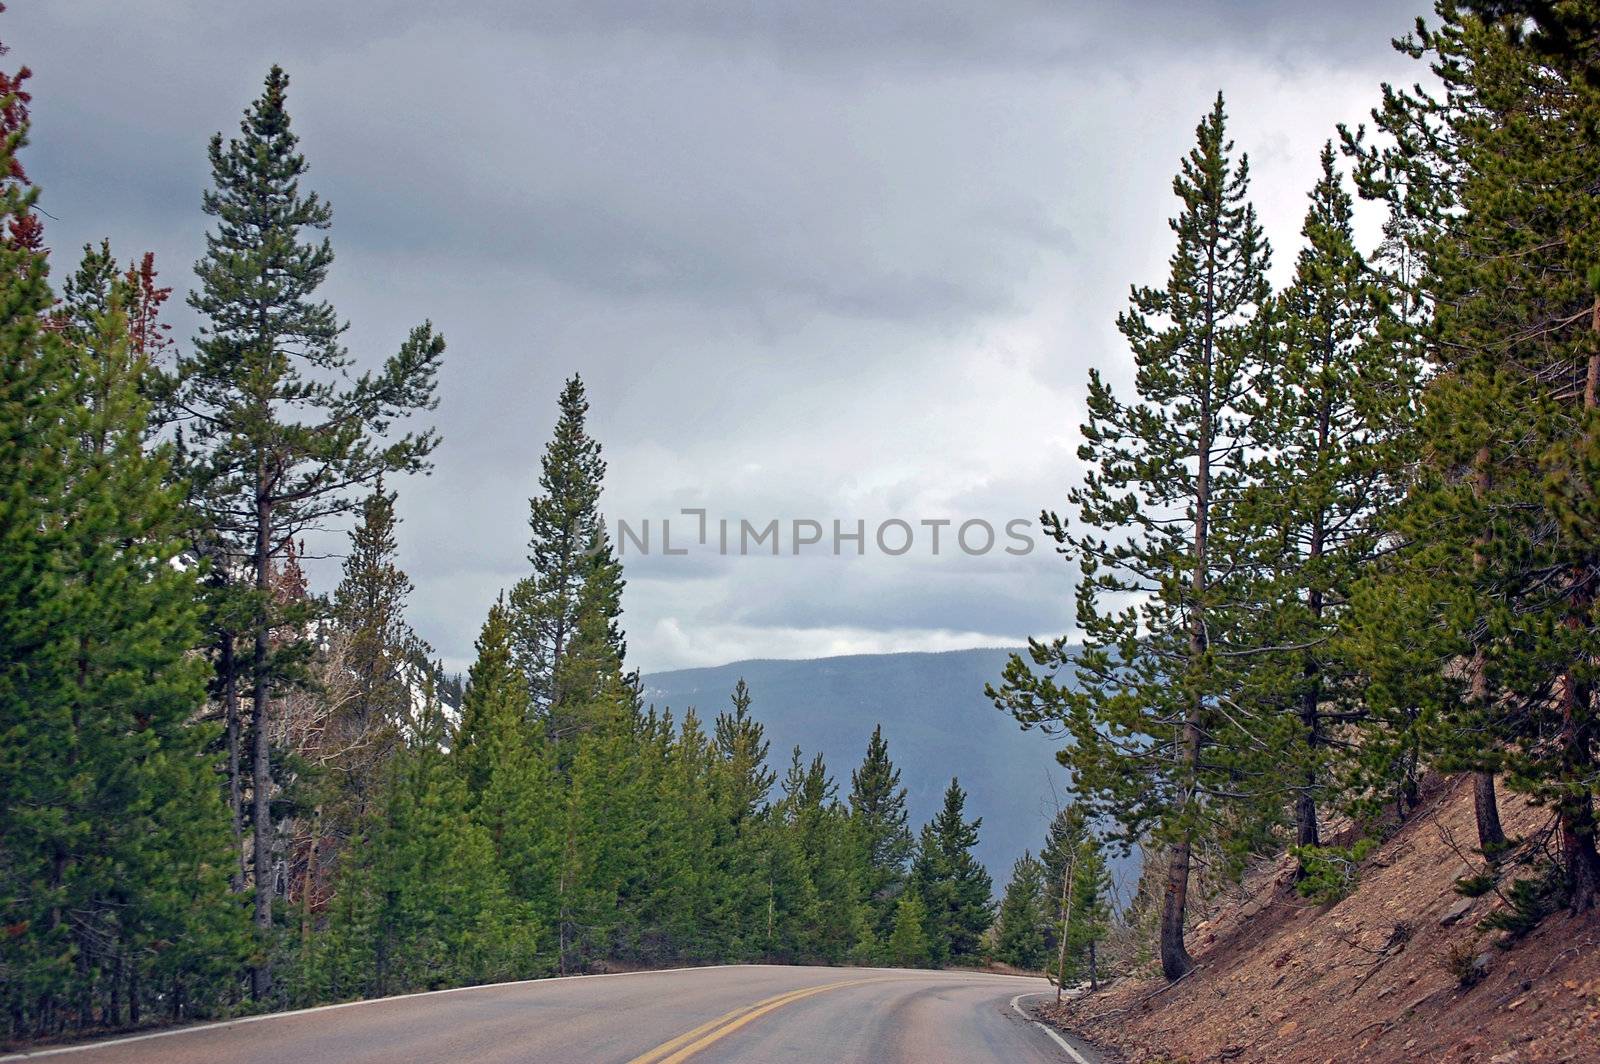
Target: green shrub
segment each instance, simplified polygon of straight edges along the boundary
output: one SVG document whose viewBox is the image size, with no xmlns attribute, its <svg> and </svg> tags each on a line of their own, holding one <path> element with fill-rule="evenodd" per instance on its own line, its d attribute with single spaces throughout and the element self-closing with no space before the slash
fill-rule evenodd
<svg viewBox="0 0 1600 1064">
<path fill-rule="evenodd" d="M 1346 896 L 1354 890 L 1359 880 L 1359 865 L 1379 844 L 1374 838 L 1362 838 L 1351 847 L 1325 847 L 1315 846 L 1293 847 L 1290 851 L 1300 864 L 1301 874 L 1295 889 L 1303 896 L 1322 904 L 1334 902 Z"/>
<path fill-rule="evenodd" d="M 1530 933 L 1545 917 L 1559 909 L 1565 894 L 1564 880 L 1558 867 L 1550 866 L 1542 874 L 1514 881 L 1505 895 L 1509 906 L 1492 913 L 1479 923 L 1479 927 L 1486 930 L 1504 930 L 1512 940 Z"/>
<path fill-rule="evenodd" d="M 1487 871 L 1478 873 L 1465 875 L 1455 880 L 1453 884 L 1453 890 L 1460 895 L 1470 898 L 1477 898 L 1483 896 L 1493 889 L 1497 881 L 1495 876 Z"/>
</svg>

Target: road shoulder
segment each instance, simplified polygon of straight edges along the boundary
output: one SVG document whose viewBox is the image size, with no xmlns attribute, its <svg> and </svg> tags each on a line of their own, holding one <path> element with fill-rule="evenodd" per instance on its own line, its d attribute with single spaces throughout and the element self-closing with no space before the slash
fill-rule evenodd
<svg viewBox="0 0 1600 1064">
<path fill-rule="evenodd" d="M 1040 991 L 1015 995 L 1011 1000 L 1010 1005 L 1023 1019 L 1036 1027 L 1056 1044 L 1073 1064 L 1115 1064 L 1117 1058 L 1098 1048 L 1079 1036 L 1052 1023 L 1037 1008 L 1039 1002 L 1029 1000 L 1053 996 L 1054 991 Z"/>
</svg>

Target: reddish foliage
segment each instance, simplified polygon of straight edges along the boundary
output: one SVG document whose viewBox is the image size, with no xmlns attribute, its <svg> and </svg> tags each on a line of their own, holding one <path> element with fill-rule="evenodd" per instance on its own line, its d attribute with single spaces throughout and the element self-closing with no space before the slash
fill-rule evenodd
<svg viewBox="0 0 1600 1064">
<path fill-rule="evenodd" d="M 283 605 L 306 601 L 309 596 L 309 582 L 300 563 L 300 558 L 304 551 L 304 542 L 298 545 L 291 539 L 284 539 L 282 555 L 283 559 L 272 578 L 272 589 L 275 600 Z"/>
<path fill-rule="evenodd" d="M 0 139 L 14 147 L 25 133 L 29 123 L 31 95 L 24 86 L 33 73 L 24 65 L 14 73 L 0 69 Z M 29 213 L 9 219 L 6 240 L 14 247 L 43 253 L 43 224 L 35 213 Z M 23 184 L 29 184 L 29 179 L 14 150 L 10 156 L 8 179 Z M 0 56 L 7 54 L 10 48 L 0 42 Z M 0 2 L 0 12 L 5 11 L 5 5 Z"/>
<path fill-rule="evenodd" d="M 24 66 L 15 73 L 0 71 L 0 135 L 9 138 L 24 130 L 28 124 L 31 96 L 22 85 L 33 75 L 30 69 Z M 13 157 L 10 164 L 10 177 L 27 184 L 28 178 L 19 160 Z M 9 54 L 9 47 L 0 42 L 0 55 Z M 0 12 L 4 12 L 6 6 L 0 2 Z"/>
<path fill-rule="evenodd" d="M 130 266 L 125 275 L 131 301 L 127 309 L 130 340 L 136 353 L 153 361 L 176 342 L 170 336 L 171 326 L 159 320 L 161 308 L 172 292 L 171 287 L 157 286 L 153 252 L 146 252 L 136 265 Z"/>
</svg>

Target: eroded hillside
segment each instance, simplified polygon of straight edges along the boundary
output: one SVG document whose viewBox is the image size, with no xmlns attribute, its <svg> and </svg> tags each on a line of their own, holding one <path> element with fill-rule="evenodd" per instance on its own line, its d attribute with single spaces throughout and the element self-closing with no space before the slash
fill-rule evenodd
<svg viewBox="0 0 1600 1064">
<path fill-rule="evenodd" d="M 1293 893 L 1289 858 L 1258 869 L 1246 881 L 1242 898 L 1190 933 L 1198 968 L 1170 988 L 1159 979 L 1125 981 L 1065 1005 L 1053 1016 L 1057 1023 L 1134 1062 L 1406 1062 L 1427 1061 L 1500 1064 L 1600 1060 L 1600 914 L 1551 916 L 1519 941 L 1478 927 L 1483 918 L 1508 904 L 1497 891 L 1472 900 L 1455 893 L 1454 881 L 1478 867 L 1469 850 L 1474 831 L 1470 789 L 1460 780 L 1438 788 L 1422 809 L 1366 860 L 1355 892 L 1332 905 L 1316 905 Z M 1511 797 L 1503 807 L 1508 832 L 1532 839 L 1548 826 L 1548 813 Z"/>
</svg>

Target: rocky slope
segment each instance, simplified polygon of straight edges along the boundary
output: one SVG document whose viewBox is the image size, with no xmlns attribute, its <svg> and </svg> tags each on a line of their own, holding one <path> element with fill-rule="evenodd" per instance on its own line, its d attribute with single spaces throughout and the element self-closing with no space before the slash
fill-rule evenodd
<svg viewBox="0 0 1600 1064">
<path fill-rule="evenodd" d="M 1553 916 L 1515 943 L 1477 925 L 1505 902 L 1495 891 L 1471 901 L 1453 892 L 1452 883 L 1477 865 L 1470 852 L 1475 836 L 1470 789 L 1459 780 L 1435 786 L 1424 807 L 1365 861 L 1357 890 L 1333 905 L 1314 905 L 1292 892 L 1288 858 L 1254 871 L 1237 897 L 1192 931 L 1190 943 L 1199 966 L 1170 988 L 1158 979 L 1126 980 L 1050 1012 L 1053 1021 L 1131 1062 L 1220 1062 L 1433 1062 L 1505 1064 L 1600 1060 L 1600 914 Z M 1549 825 L 1549 813 L 1503 795 L 1503 817 L 1508 834 L 1535 840 Z"/>
</svg>

